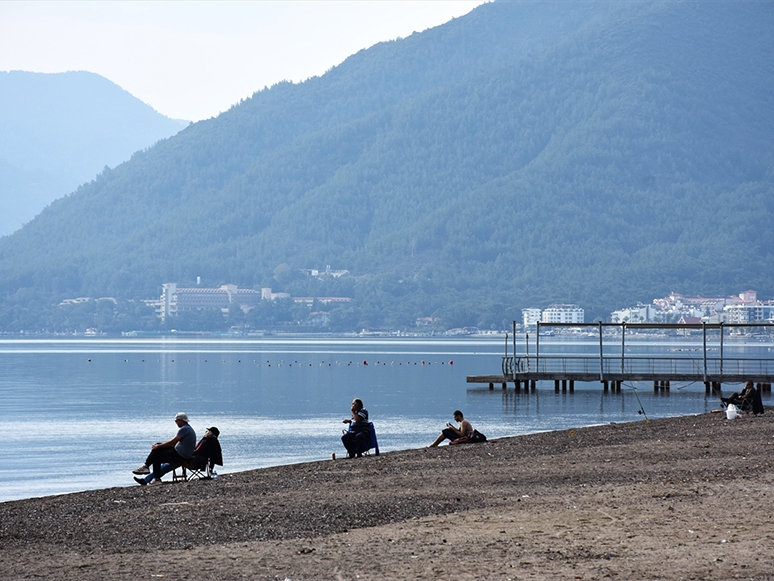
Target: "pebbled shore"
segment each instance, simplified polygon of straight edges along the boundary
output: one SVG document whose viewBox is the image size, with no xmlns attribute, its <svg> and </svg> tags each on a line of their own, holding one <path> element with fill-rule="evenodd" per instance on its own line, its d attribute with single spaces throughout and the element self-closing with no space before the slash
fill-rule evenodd
<svg viewBox="0 0 774 581">
<path fill-rule="evenodd" d="M 129 486 L 131 467 L 127 467 L 127 487 L 0 503 L 0 578 L 7 579 L 265 579 L 316 580 L 453 578 L 458 579 L 774 579 L 774 411 L 768 407 L 764 416 L 745 415 L 731 422 L 719 413 L 534 434 L 471 445 L 394 452 L 361 459 L 316 462 L 223 475 L 217 480 L 144 487 Z"/>
</svg>

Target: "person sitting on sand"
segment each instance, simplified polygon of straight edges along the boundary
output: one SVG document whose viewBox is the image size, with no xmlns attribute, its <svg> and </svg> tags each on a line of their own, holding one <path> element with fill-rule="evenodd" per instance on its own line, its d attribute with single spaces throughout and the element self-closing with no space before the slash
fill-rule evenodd
<svg viewBox="0 0 774 581">
<path fill-rule="evenodd" d="M 752 410 L 754 414 L 763 413 L 763 407 L 760 395 L 754 386 L 753 381 L 747 381 L 741 393 L 733 393 L 730 397 L 726 398 L 721 397 L 721 402 L 727 405 L 732 404 L 743 410 Z"/>
<path fill-rule="evenodd" d="M 436 447 L 446 439 L 453 440 L 461 437 L 468 436 L 473 433 L 473 428 L 469 421 L 465 419 L 462 412 L 458 410 L 456 410 L 453 415 L 455 421 L 459 423 L 459 427 L 454 427 L 451 423 L 447 423 L 447 428 L 443 429 L 441 433 L 435 441 L 427 447 Z"/>
<path fill-rule="evenodd" d="M 223 466 L 222 449 L 218 439 L 220 433 L 218 428 L 214 426 L 206 429 L 204 437 L 198 442 L 193 452 L 194 463 L 198 468 L 205 469 L 209 463 L 209 469 L 213 471 L 215 465 Z M 200 459 L 197 463 L 197 458 Z"/>
<path fill-rule="evenodd" d="M 342 437 L 342 441 L 348 453 L 348 458 L 361 457 L 363 452 L 369 449 L 370 441 L 370 431 L 368 417 L 368 412 L 364 407 L 361 399 L 355 398 L 351 405 L 351 419 L 346 419 L 342 422 L 350 425 L 349 429 Z"/>
<path fill-rule="evenodd" d="M 180 412 L 175 415 L 175 422 L 178 427 L 176 435 L 170 440 L 166 442 L 153 444 L 151 451 L 144 464 L 132 471 L 137 475 L 147 475 L 143 478 L 135 477 L 134 481 L 143 486 L 150 483 L 160 483 L 162 475 L 182 465 L 183 461 L 192 457 L 196 442 L 196 433 L 189 424 L 189 419 L 186 413 Z M 148 469 L 151 465 L 153 470 Z M 162 471 L 162 463 L 164 466 Z"/>
<path fill-rule="evenodd" d="M 752 399 L 755 388 L 752 381 L 747 381 L 741 393 L 736 392 L 732 393 L 730 397 L 726 398 L 721 397 L 721 402 L 727 405 L 729 404 L 733 404 L 740 408 L 747 402 L 749 403 Z"/>
</svg>

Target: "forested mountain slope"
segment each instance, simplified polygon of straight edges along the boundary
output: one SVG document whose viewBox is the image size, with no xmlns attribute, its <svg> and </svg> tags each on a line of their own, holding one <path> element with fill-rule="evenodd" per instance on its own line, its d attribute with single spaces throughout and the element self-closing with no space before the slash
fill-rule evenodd
<svg viewBox="0 0 774 581">
<path fill-rule="evenodd" d="M 9 234 L 31 219 L 50 202 L 73 191 L 81 184 L 94 178 L 106 165 L 112 167 L 126 160 L 136 151 L 150 146 L 160 139 L 173 135 L 185 126 L 187 122 L 168 119 L 102 76 L 82 71 L 52 74 L 12 71 L 0 73 L 0 203 L 4 209 L 0 217 L 0 235 Z"/>
<path fill-rule="evenodd" d="M 59 200 L 15 235 L 0 241 L 0 285 L 8 311 L 34 296 L 47 301 L 69 296 L 153 297 L 166 280 L 188 285 L 200 275 L 205 284 L 267 285 L 296 294 L 339 293 L 356 298 L 354 322 L 406 328 L 419 316 L 439 316 L 448 325 L 496 326 L 519 315 L 520 308 L 559 302 L 580 303 L 591 317 L 606 317 L 611 309 L 671 292 L 727 294 L 754 287 L 762 297 L 774 297 L 774 236 L 770 227 L 774 205 L 773 4 L 758 2 L 536 2 L 493 2 L 443 26 L 359 52 L 323 76 L 298 84 L 283 83 L 260 92 L 216 118 L 195 124 Z M 326 267 L 350 270 L 352 278 L 327 287 L 277 270 Z"/>
</svg>

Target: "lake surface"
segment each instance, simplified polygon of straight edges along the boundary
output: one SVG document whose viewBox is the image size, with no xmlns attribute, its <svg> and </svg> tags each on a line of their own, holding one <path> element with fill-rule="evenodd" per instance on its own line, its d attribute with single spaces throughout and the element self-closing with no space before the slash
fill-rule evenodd
<svg viewBox="0 0 774 581">
<path fill-rule="evenodd" d="M 599 384 L 577 384 L 574 393 L 554 393 L 553 383 L 540 384 L 534 394 L 466 384 L 466 376 L 500 373 L 504 337 L 457 339 L 126 339 L 0 340 L 0 419 L 6 443 L 0 451 L 0 501 L 116 486 L 134 486 L 131 470 L 144 461 L 152 442 L 171 439 L 176 430 L 174 413 L 186 411 L 199 438 L 210 425 L 220 428 L 225 465 L 219 473 L 328 458 L 345 454 L 340 438 L 352 398 L 361 397 L 375 425 L 381 451 L 422 447 L 432 442 L 455 409 L 461 409 L 474 426 L 490 438 L 597 424 L 701 413 L 718 408 L 717 397 L 705 397 L 703 384 L 673 385 L 669 393 L 654 393 L 652 385 L 626 384 L 620 394 L 604 394 Z M 696 349 L 696 340 L 678 339 L 639 342 L 628 338 L 627 349 L 644 353 L 661 353 Z M 597 345 L 594 339 L 541 339 L 541 353 L 593 350 Z M 724 348 L 748 356 L 772 357 L 772 344 L 736 342 Z M 740 388 L 728 384 L 727 393 Z"/>
</svg>

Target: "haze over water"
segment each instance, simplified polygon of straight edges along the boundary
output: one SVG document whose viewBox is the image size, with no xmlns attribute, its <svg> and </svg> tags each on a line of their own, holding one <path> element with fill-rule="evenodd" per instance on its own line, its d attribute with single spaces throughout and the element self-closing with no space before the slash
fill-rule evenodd
<svg viewBox="0 0 774 581">
<path fill-rule="evenodd" d="M 489 339 L 160 339 L 0 340 L 0 420 L 7 442 L 0 452 L 0 501 L 114 486 L 134 486 L 131 470 L 143 461 L 152 442 L 170 439 L 175 434 L 174 413 L 186 411 L 199 438 L 210 425 L 220 428 L 225 465 L 219 473 L 297 462 L 330 459 L 332 451 L 343 457 L 340 437 L 352 398 L 362 397 L 375 425 L 381 451 L 423 447 L 433 440 L 455 409 L 461 409 L 474 426 L 491 438 L 603 423 L 702 413 L 718 408 L 717 397 L 705 397 L 703 385 L 673 385 L 670 393 L 654 393 L 652 385 L 625 385 L 621 394 L 604 394 L 599 384 L 577 384 L 574 393 L 554 393 L 553 384 L 540 384 L 533 393 L 466 384 L 466 375 L 500 374 L 504 343 L 502 336 Z M 631 341 L 629 348 L 648 354 L 690 348 L 697 343 L 678 339 L 653 342 Z M 541 341 L 541 354 L 554 350 L 590 350 L 594 339 L 555 340 Z M 725 347 L 751 356 L 771 357 L 772 344 L 738 344 Z"/>
</svg>

